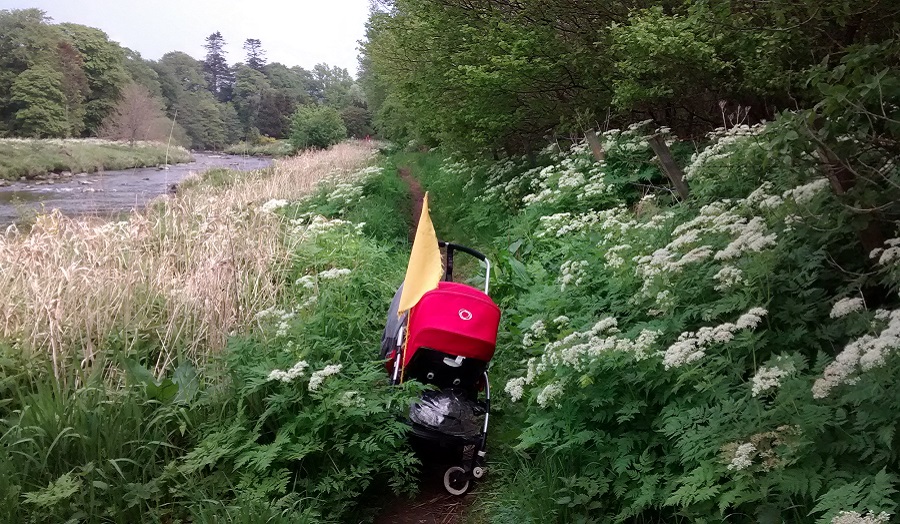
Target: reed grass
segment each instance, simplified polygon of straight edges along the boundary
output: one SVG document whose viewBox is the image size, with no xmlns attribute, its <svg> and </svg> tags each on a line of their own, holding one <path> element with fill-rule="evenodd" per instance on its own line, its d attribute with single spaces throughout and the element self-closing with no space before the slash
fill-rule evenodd
<svg viewBox="0 0 900 524">
<path fill-rule="evenodd" d="M 364 142 L 347 142 L 326 151 L 310 152 L 276 161 L 273 169 L 237 175 L 233 184 L 214 186 L 198 183 L 188 184 L 178 195 L 161 197 L 145 210 L 132 213 L 126 220 L 112 222 L 89 218 L 71 218 L 55 213 L 37 217 L 30 232 L 18 232 L 13 226 L 0 236 L 0 321 L 0 336 L 26 354 L 51 359 L 58 380 L 76 379 L 83 369 L 101 369 L 116 352 L 150 354 L 155 373 L 159 376 L 178 359 L 187 358 L 200 365 L 223 347 L 229 334 L 252 323 L 255 314 L 274 305 L 283 289 L 280 278 L 287 269 L 292 247 L 284 243 L 281 232 L 283 218 L 260 207 L 271 199 L 298 200 L 309 194 L 319 182 L 329 177 L 339 179 L 370 163 L 376 151 Z"/>
</svg>

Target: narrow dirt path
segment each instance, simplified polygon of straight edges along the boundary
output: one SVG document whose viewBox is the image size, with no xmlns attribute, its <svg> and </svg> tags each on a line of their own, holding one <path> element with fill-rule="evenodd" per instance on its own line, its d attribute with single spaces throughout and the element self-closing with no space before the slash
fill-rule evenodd
<svg viewBox="0 0 900 524">
<path fill-rule="evenodd" d="M 461 497 L 450 495 L 443 488 L 443 478 L 444 468 L 437 465 L 427 465 L 422 468 L 419 484 L 420 490 L 417 496 L 412 499 L 401 497 L 396 498 L 388 505 L 386 510 L 374 520 L 375 524 L 463 524 L 466 508 L 472 503 L 472 495 L 468 494 Z M 418 221 L 421 215 L 424 190 L 409 166 L 402 166 L 397 169 L 400 176 L 408 185 L 410 191 L 412 220 L 409 235 L 410 243 L 414 240 Z"/>
<path fill-rule="evenodd" d="M 409 232 L 409 239 L 411 243 L 414 240 L 419 219 L 421 215 L 423 199 L 425 193 L 420 183 L 412 174 L 411 168 L 407 166 L 402 166 L 397 169 L 399 175 L 409 187 L 410 192 L 412 220 Z"/>
</svg>

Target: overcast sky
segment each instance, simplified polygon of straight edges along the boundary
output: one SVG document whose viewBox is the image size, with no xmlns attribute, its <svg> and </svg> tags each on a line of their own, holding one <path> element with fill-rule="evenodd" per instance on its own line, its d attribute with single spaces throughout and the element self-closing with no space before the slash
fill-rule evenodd
<svg viewBox="0 0 900 524">
<path fill-rule="evenodd" d="M 33 0 L 0 0 L 0 10 L 35 7 L 44 10 L 56 22 L 73 22 L 103 29 L 114 40 L 141 53 L 144 58 L 157 59 L 167 52 L 175 50 L 182 51 L 200 59 L 206 54 L 202 47 L 205 37 L 218 30 L 226 40 L 229 64 L 243 60 L 242 42 L 249 37 L 261 40 L 268 62 L 280 62 L 288 66 L 299 65 L 307 69 L 322 62 L 347 68 L 354 76 L 357 69 L 357 42 L 364 37 L 364 26 L 368 13 L 368 0 Z"/>
</svg>

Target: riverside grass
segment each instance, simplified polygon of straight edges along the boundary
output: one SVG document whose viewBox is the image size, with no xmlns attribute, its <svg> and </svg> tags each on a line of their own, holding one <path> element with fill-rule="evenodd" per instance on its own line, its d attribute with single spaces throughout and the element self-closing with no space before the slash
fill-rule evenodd
<svg viewBox="0 0 900 524">
<path fill-rule="evenodd" d="M 179 146 L 167 147 L 165 143 L 137 141 L 133 143 L 94 139 L 41 139 L 5 138 L 0 140 L 0 179 L 13 180 L 21 178 L 32 178 L 50 173 L 67 171 L 75 173 L 105 170 L 119 170 L 137 167 L 153 167 L 166 163 L 180 163 L 190 161 L 192 157 L 187 150 Z"/>
<path fill-rule="evenodd" d="M 133 213 L 126 221 L 110 222 L 52 214 L 37 217 L 29 233 L 20 233 L 12 226 L 0 239 L 0 296 L 7 297 L 0 304 L 0 337 L 25 354 L 48 356 L 58 380 L 70 380 L 79 370 L 96 365 L 115 350 L 127 352 L 153 345 L 156 356 L 152 371 L 159 376 L 181 355 L 200 366 L 224 346 L 228 333 L 251 322 L 256 313 L 274 305 L 280 291 L 278 277 L 289 265 L 293 246 L 284 244 L 279 233 L 285 219 L 259 210 L 260 204 L 273 199 L 297 200 L 307 195 L 326 177 L 340 178 L 370 163 L 376 151 L 363 142 L 348 142 L 325 151 L 307 153 L 277 161 L 272 169 L 237 175 L 227 184 L 200 187 L 199 181 L 189 182 L 177 197 L 162 197 L 143 211 Z"/>
<path fill-rule="evenodd" d="M 324 152 L 253 175 L 218 173 L 212 185 L 199 180 L 181 196 L 233 198 L 243 214 L 266 216 L 265 228 L 245 233 L 278 236 L 288 252 L 283 266 L 265 276 L 278 291 L 272 305 L 256 312 L 246 326 L 235 326 L 224 348 L 204 351 L 205 365 L 198 366 L 181 354 L 175 364 L 155 377 L 151 372 L 156 348 L 145 339 L 126 355 L 110 346 L 102 356 L 118 356 L 102 373 L 85 373 L 78 383 L 56 381 L 46 353 L 27 356 L 0 338 L 0 444 L 0 522 L 167 523 L 310 523 L 365 522 L 397 492 L 414 489 L 415 459 L 409 451 L 400 414 L 420 392 L 413 382 L 398 388 L 389 385 L 377 352 L 385 308 L 402 277 L 408 249 L 409 214 L 396 204 L 408 201 L 408 191 L 395 169 L 365 166 L 372 152 L 349 145 L 349 150 Z M 317 188 L 281 179 L 281 190 L 246 178 L 290 176 L 320 180 Z M 254 185 L 256 190 L 227 193 Z"/>
</svg>

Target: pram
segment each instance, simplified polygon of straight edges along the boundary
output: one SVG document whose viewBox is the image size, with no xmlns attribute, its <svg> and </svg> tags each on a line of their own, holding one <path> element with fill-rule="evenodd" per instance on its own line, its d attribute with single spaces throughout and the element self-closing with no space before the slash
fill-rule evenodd
<svg viewBox="0 0 900 524">
<path fill-rule="evenodd" d="M 485 475 L 486 442 L 490 409 L 490 388 L 487 367 L 494 354 L 501 311 L 488 295 L 491 263 L 484 255 L 468 247 L 440 241 L 438 245 L 446 250 L 444 276 L 437 288 L 426 293 L 408 313 L 398 317 L 397 312 L 402 286 L 392 301 L 382 341 L 381 352 L 393 384 L 414 380 L 435 386 L 436 390 L 426 391 L 418 402 L 411 406 L 409 420 L 414 438 L 458 451 L 459 462 L 448 467 L 443 476 L 445 490 L 454 495 L 462 495 L 468 491 L 471 482 Z M 453 281 L 454 254 L 461 251 L 483 262 L 485 268 L 484 291 Z"/>
</svg>

